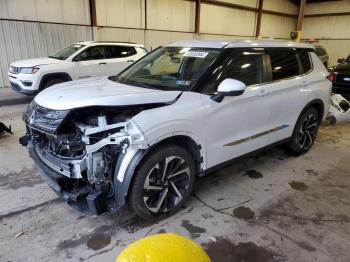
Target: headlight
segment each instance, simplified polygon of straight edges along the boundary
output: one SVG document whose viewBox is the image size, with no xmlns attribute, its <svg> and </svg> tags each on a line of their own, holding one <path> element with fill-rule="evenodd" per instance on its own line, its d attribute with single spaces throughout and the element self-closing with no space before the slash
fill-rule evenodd
<svg viewBox="0 0 350 262">
<path fill-rule="evenodd" d="M 32 74 L 36 73 L 39 69 L 38 67 L 23 67 L 20 69 L 20 73 L 25 74 Z"/>
</svg>

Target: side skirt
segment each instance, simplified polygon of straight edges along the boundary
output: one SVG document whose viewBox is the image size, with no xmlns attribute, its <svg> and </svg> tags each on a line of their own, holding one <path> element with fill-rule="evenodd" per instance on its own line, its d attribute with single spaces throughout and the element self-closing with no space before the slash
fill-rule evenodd
<svg viewBox="0 0 350 262">
<path fill-rule="evenodd" d="M 280 145 L 288 143 L 292 138 L 290 137 L 276 142 L 274 143 L 261 148 L 248 153 L 243 155 L 224 162 L 209 168 L 200 173 L 199 176 L 201 177 L 213 172 L 226 166 L 247 158 L 253 156 L 254 156 L 261 152 L 266 151 L 266 150 L 277 146 Z"/>
</svg>

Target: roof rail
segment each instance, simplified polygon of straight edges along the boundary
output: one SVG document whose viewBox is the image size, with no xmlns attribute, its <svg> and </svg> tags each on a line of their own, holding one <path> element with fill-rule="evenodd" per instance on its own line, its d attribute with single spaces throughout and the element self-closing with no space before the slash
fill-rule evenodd
<svg viewBox="0 0 350 262">
<path fill-rule="evenodd" d="M 121 43 L 134 44 L 138 44 L 134 42 L 120 41 L 92 41 L 92 43 Z"/>
</svg>

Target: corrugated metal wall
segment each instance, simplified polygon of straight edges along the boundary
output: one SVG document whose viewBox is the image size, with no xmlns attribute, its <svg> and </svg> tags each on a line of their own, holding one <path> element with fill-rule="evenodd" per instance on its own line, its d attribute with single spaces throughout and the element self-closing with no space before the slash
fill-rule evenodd
<svg viewBox="0 0 350 262">
<path fill-rule="evenodd" d="M 223 38 L 227 39 L 249 37 L 253 37 L 255 33 L 256 18 L 257 14 L 253 11 L 237 9 L 205 3 L 201 3 L 200 36 L 194 34 L 195 10 L 195 1 L 173 0 L 147 0 L 147 30 L 143 30 L 145 26 L 145 18 L 144 20 L 145 9 L 144 0 L 98 0 L 96 3 L 97 13 L 98 32 L 99 39 L 133 41 L 141 43 L 150 48 L 154 48 L 160 45 L 173 41 L 192 38 Z M 295 30 L 296 24 L 296 18 L 269 14 L 263 14 L 262 19 L 261 35 L 265 37 L 289 39 L 290 31 Z M 298 11 L 297 6 L 287 0 L 264 0 L 264 9 L 296 15 Z M 221 0 L 221 2 L 231 3 L 249 7 L 257 8 L 258 4 L 258 0 Z M 123 29 L 123 27 L 128 27 L 128 29 Z"/>
<path fill-rule="evenodd" d="M 304 19 L 303 30 L 303 38 L 308 39 L 317 39 L 319 44 L 325 46 L 330 56 L 329 66 L 336 65 L 338 59 L 347 57 L 350 53 L 350 15 L 331 15 L 333 16 L 313 17 L 307 17 Z M 307 4 L 305 11 L 306 15 L 316 14 L 339 13 L 350 12 L 350 0 L 346 0 L 344 1 L 340 1 L 311 4 Z"/>
<path fill-rule="evenodd" d="M 68 45 L 81 40 L 91 40 L 92 36 L 90 24 L 89 5 L 88 0 L 0 0 L 0 87 L 9 85 L 7 73 L 10 63 L 17 60 L 38 57 L 46 56 Z"/>
<path fill-rule="evenodd" d="M 143 44 L 150 49 L 173 41 L 196 38 L 209 38 L 226 39 L 250 37 L 254 36 L 257 14 L 253 11 L 232 8 L 205 3 L 201 4 L 201 14 L 200 35 L 193 33 L 195 28 L 195 1 L 183 0 L 147 0 L 147 8 L 144 0 L 96 0 L 97 26 L 94 31 L 95 40 L 131 41 Z M 0 0 L 0 86 L 8 85 L 7 72 L 10 63 L 16 60 L 47 55 L 76 41 L 93 39 L 90 27 L 89 0 Z M 296 18 L 269 14 L 263 14 L 262 18 L 261 35 L 265 37 L 282 38 L 288 39 L 290 31 L 294 30 L 296 25 Z M 264 0 L 264 9 L 296 15 L 298 10 L 296 6 L 287 0 Z M 250 7 L 257 8 L 259 0 L 221 0 L 219 1 Z M 147 13 L 147 21 L 145 24 L 145 13 Z"/>
<path fill-rule="evenodd" d="M 147 30 L 144 30 L 145 26 L 145 9 L 144 0 L 96 0 L 97 22 L 99 26 L 97 30 L 98 34 L 98 39 L 104 40 L 127 41 L 135 42 L 143 44 L 149 48 L 155 48 L 166 43 L 178 40 L 195 38 L 194 30 L 195 10 L 195 3 L 190 1 L 178 0 L 147 0 Z"/>
<path fill-rule="evenodd" d="M 14 61 L 23 59 L 47 56 L 54 53 L 56 51 L 78 41 L 87 40 L 91 40 L 91 28 L 87 26 L 80 26 L 44 23 L 25 22 L 0 20 L 0 86 L 8 86 L 9 84 L 7 73 L 10 63 Z"/>
</svg>

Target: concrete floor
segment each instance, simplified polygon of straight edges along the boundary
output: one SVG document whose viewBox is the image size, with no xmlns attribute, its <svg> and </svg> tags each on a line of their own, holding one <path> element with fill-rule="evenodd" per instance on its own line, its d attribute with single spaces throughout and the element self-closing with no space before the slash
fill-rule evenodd
<svg viewBox="0 0 350 262">
<path fill-rule="evenodd" d="M 182 210 L 170 218 L 155 224 L 144 223 L 126 209 L 117 214 L 92 217 L 84 216 L 61 201 L 38 177 L 26 150 L 18 144 L 18 139 L 24 132 L 24 126 L 21 120 L 21 114 L 25 107 L 21 106 L 0 107 L 0 120 L 12 125 L 15 135 L 0 137 L 0 261 L 114 261 L 122 249 L 134 240 L 160 232 L 175 232 L 192 239 L 206 249 L 214 262 L 257 261 L 350 261 L 349 251 L 350 245 L 350 209 L 349 205 L 350 173 L 350 124 L 342 124 L 322 128 L 317 142 L 309 154 L 299 157 L 290 156 L 281 149 L 273 149 L 225 168 L 197 181 L 195 192 Z"/>
</svg>

